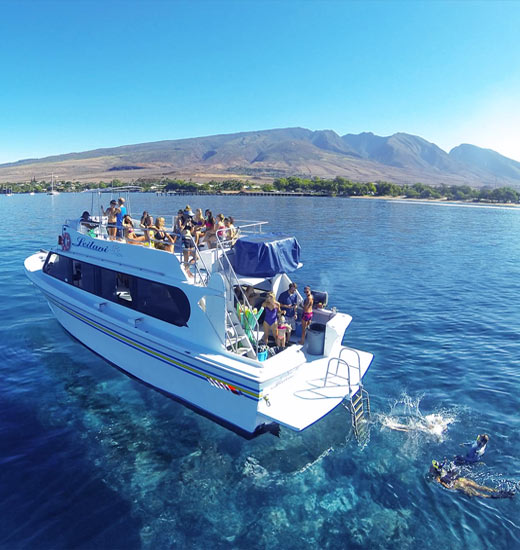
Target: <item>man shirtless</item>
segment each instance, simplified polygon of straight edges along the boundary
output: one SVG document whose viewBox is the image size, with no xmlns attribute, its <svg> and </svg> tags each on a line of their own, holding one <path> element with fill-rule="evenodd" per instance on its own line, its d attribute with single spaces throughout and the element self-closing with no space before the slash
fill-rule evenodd
<svg viewBox="0 0 520 550">
<path fill-rule="evenodd" d="M 311 322 L 313 315 L 313 305 L 314 299 L 309 286 L 304 287 L 305 299 L 303 303 L 302 324 L 302 335 L 301 339 L 300 344 L 303 345 L 305 340 L 306 331 Z"/>
</svg>

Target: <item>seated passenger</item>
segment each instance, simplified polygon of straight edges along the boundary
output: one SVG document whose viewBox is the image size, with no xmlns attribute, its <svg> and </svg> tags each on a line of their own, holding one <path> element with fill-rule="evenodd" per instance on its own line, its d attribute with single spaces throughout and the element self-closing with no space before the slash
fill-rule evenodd
<svg viewBox="0 0 520 550">
<path fill-rule="evenodd" d="M 205 223 L 205 219 L 200 208 L 197 208 L 195 214 L 193 221 L 193 225 L 197 228 L 201 228 L 204 227 Z"/>
<path fill-rule="evenodd" d="M 173 228 L 175 234 L 180 234 L 182 230 L 184 227 L 184 221 L 183 210 L 179 209 L 175 218 Z"/>
<path fill-rule="evenodd" d="M 206 219 L 205 226 L 205 231 L 203 241 L 208 248 L 215 248 L 216 246 L 215 220 L 213 216 L 209 210 L 209 213 Z"/>
<path fill-rule="evenodd" d="M 140 222 L 140 227 L 144 229 L 150 225 L 149 221 L 154 219 L 149 215 L 148 211 L 144 211 L 141 217 Z"/>
<path fill-rule="evenodd" d="M 195 214 L 194 214 L 189 205 L 186 205 L 182 215 L 184 224 L 191 222 Z"/>
<path fill-rule="evenodd" d="M 143 212 L 143 216 L 141 217 L 140 226 L 144 231 L 145 236 L 147 237 L 147 241 L 149 241 L 151 247 L 153 248 L 153 239 L 154 221 L 152 216 L 147 213 L 149 212 Z"/>
<path fill-rule="evenodd" d="M 92 237 L 91 231 L 97 227 L 97 223 L 88 223 L 92 221 L 90 217 L 90 213 L 88 211 L 84 211 L 81 216 L 80 220 L 80 224 Z"/>
<path fill-rule="evenodd" d="M 174 237 L 167 233 L 165 226 L 165 221 L 164 217 L 157 217 L 156 222 L 153 233 L 154 233 L 153 240 L 155 248 L 169 252 L 174 252 L 174 244 L 176 240 L 176 236 Z M 150 234 L 153 232 L 151 230 Z"/>
<path fill-rule="evenodd" d="M 237 230 L 234 225 L 234 221 L 233 217 L 229 216 L 224 219 L 224 223 L 227 230 L 226 235 L 226 239 L 230 241 L 232 246 L 233 245 L 234 245 L 237 239 Z"/>
<path fill-rule="evenodd" d="M 122 225 L 123 224 L 124 235 L 125 239 L 128 244 L 141 245 L 145 243 L 147 239 L 145 235 L 137 235 L 134 230 L 133 223 L 131 218 L 128 214 L 123 217 Z"/>
<path fill-rule="evenodd" d="M 218 214 L 217 217 L 215 227 L 215 231 L 217 237 L 220 242 L 228 240 L 228 232 L 225 225 L 224 220 L 225 219 L 223 214 Z"/>
</svg>

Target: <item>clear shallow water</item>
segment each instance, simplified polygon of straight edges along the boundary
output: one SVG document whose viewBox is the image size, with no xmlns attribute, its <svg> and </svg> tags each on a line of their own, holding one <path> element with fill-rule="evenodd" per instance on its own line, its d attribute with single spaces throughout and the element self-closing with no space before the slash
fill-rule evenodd
<svg viewBox="0 0 520 550">
<path fill-rule="evenodd" d="M 0 548 L 301 548 L 440 549 L 520 548 L 520 494 L 513 500 L 479 500 L 452 493 L 428 481 L 426 474 L 432 458 L 450 457 L 461 452 L 460 444 L 485 431 L 492 437 L 483 463 L 469 474 L 480 483 L 496 485 L 520 481 L 520 239 L 520 209 L 464 207 L 349 199 L 133 196 L 132 212 L 173 213 L 187 203 L 242 218 L 269 220 L 273 227 L 296 234 L 302 246 L 304 268 L 294 277 L 298 282 L 329 291 L 331 304 L 353 315 L 345 342 L 376 354 L 366 380 L 374 413 L 369 446 L 361 450 L 352 438 L 348 414 L 341 407 L 301 435 L 282 429 L 279 439 L 269 434 L 247 441 L 118 372 L 68 337 L 51 315 L 45 301 L 22 274 L 24 257 L 55 242 L 62 221 L 91 207 L 88 195 L 0 197 L 0 213 L 7 223 L 0 244 L 2 286 L 0 340 Z M 403 408 L 403 394 L 424 415 L 435 413 L 453 420 L 442 437 L 420 432 L 402 433 L 384 428 L 384 419 Z"/>
</svg>

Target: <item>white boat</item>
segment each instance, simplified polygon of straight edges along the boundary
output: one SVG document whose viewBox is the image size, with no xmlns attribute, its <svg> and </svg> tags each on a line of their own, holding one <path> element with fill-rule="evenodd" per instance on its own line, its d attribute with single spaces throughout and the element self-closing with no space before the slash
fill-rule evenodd
<svg viewBox="0 0 520 550">
<path fill-rule="evenodd" d="M 60 194 L 59 192 L 54 189 L 54 177 L 55 176 L 51 175 L 51 190 L 46 194 L 55 196 Z"/>
<path fill-rule="evenodd" d="M 268 247 L 271 255 L 280 249 L 280 238 L 265 233 L 265 222 L 239 223 L 238 240 L 232 242 L 220 237 L 214 249 L 197 249 L 197 259 L 185 264 L 181 253 L 109 239 L 103 218 L 90 218 L 98 223 L 86 224 L 80 220 L 67 220 L 62 226 L 57 245 L 49 251 L 41 251 L 25 259 L 25 273 L 44 295 L 57 319 L 68 332 L 87 347 L 132 376 L 180 400 L 220 423 L 244 434 L 251 434 L 277 423 L 299 432 L 318 421 L 343 402 L 362 395 L 362 379 L 372 360 L 372 354 L 343 346 L 342 339 L 352 317 L 326 307 L 327 295 L 322 294 L 304 345 L 299 344 L 298 329 L 285 349 L 273 347 L 268 353 L 261 345 L 263 333 L 251 311 L 262 303 L 266 292 L 272 292 L 278 297 L 292 282 L 287 272 L 299 266 L 299 245 L 293 237 L 286 239 L 294 252 L 291 269 L 282 269 L 284 252 L 271 263 L 271 273 L 255 273 L 255 260 L 244 270 L 239 260 L 245 246 L 257 242 L 259 247 Z M 246 285 L 251 286 L 248 300 L 244 292 Z M 240 274 L 233 266 L 249 272 Z"/>
</svg>

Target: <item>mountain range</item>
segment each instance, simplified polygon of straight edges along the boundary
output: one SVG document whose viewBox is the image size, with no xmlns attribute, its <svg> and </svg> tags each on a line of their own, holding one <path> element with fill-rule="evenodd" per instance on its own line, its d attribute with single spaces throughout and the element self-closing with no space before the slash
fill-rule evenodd
<svg viewBox="0 0 520 550">
<path fill-rule="evenodd" d="M 51 173 L 59 180 L 94 181 L 118 179 L 122 181 L 134 181 L 140 178 L 192 178 L 197 181 L 237 177 L 261 182 L 284 176 L 327 177 L 341 176 L 356 181 L 387 181 L 399 183 L 417 183 L 481 186 L 520 186 L 520 163 L 490 150 L 467 144 L 459 145 L 447 153 L 436 145 L 418 136 L 402 133 L 384 137 L 368 132 L 341 136 L 331 130 L 312 131 L 304 128 L 286 128 L 153 142 L 65 154 L 38 159 L 28 159 L 0 165 L 0 182 L 21 182 L 31 180 L 49 180 Z"/>
</svg>

